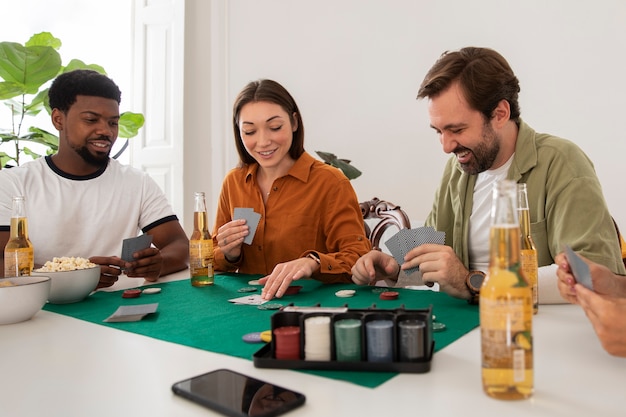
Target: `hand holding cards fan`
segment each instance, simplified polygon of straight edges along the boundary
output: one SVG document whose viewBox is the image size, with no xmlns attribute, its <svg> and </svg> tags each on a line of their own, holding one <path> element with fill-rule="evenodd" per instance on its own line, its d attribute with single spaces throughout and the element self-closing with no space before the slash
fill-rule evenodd
<svg viewBox="0 0 626 417">
<path fill-rule="evenodd" d="M 445 244 L 445 233 L 436 231 L 433 227 L 421 227 L 413 229 L 402 229 L 397 233 L 385 242 L 386 247 L 400 266 L 405 262 L 404 258 L 411 249 L 426 243 Z M 409 275 L 420 269 L 416 267 L 405 270 L 405 273 L 409 274 Z"/>
</svg>

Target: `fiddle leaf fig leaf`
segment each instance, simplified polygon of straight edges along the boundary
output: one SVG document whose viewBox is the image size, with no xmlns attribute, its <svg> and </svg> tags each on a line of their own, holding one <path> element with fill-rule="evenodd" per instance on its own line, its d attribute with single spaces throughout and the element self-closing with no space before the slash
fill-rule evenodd
<svg viewBox="0 0 626 417">
<path fill-rule="evenodd" d="M 11 42 L 0 42 L 0 76 L 4 81 L 11 82 L 20 87 L 23 90 L 17 94 L 36 94 L 42 85 L 56 76 L 61 68 L 61 58 L 58 52 L 54 48 L 47 46 L 32 46 L 26 47 L 20 44 Z"/>
<path fill-rule="evenodd" d="M 122 138 L 131 138 L 137 135 L 140 128 L 144 125 L 145 121 L 143 114 L 130 112 L 125 112 L 121 114 L 119 122 L 119 129 L 118 136 Z"/>
<path fill-rule="evenodd" d="M 93 70 L 101 74 L 106 75 L 106 72 L 102 66 L 95 64 L 87 64 L 80 60 L 76 59 L 72 59 L 65 67 L 62 72 L 64 73 L 72 71 L 78 69 L 88 69 Z"/>
</svg>

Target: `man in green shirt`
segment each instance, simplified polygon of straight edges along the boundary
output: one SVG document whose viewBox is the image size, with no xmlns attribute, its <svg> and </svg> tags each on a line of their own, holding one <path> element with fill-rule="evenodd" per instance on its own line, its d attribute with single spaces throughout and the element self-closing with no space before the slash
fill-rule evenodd
<svg viewBox="0 0 626 417">
<path fill-rule="evenodd" d="M 428 98 L 430 126 L 438 133 L 444 152 L 454 155 L 447 164 L 430 213 L 424 224 L 446 233 L 445 245 L 425 244 L 410 250 L 401 266 L 389 255 L 373 251 L 361 257 L 352 270 L 354 283 L 364 284 L 382 280 L 405 280 L 404 270 L 419 266 L 421 282 L 428 284 L 439 283 L 439 288 L 452 296 L 471 300 L 477 294 L 467 280 L 473 274 L 487 271 L 489 259 L 489 235 L 492 184 L 504 178 L 527 183 L 532 235 L 537 248 L 539 268 L 539 303 L 563 303 L 557 288 L 555 257 L 567 243 L 577 252 L 619 274 L 626 273 L 622 262 L 618 236 L 592 163 L 579 147 L 571 142 L 551 135 L 537 133 L 521 119 L 518 100 L 519 82 L 506 60 L 492 49 L 468 47 L 457 51 L 444 53 L 427 74 L 418 93 L 418 99 Z"/>
</svg>

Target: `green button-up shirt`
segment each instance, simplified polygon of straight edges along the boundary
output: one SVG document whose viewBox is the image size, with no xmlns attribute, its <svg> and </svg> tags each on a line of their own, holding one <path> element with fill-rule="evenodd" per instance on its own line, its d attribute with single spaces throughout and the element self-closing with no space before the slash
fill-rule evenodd
<svg viewBox="0 0 626 417">
<path fill-rule="evenodd" d="M 568 244 L 576 251 L 589 259 L 606 266 L 619 275 L 626 273 L 621 257 L 619 242 L 613 220 L 605 202 L 600 184 L 591 161 L 578 146 L 571 142 L 551 135 L 538 133 L 522 121 L 519 128 L 514 157 L 506 178 L 527 184 L 531 223 L 531 233 L 537 248 L 539 266 L 554 264 L 554 257 L 563 250 L 563 245 Z M 473 190 L 477 176 L 465 174 L 454 156 L 447 163 L 440 186 L 436 193 L 433 208 L 424 224 L 446 233 L 446 244 L 452 247 L 465 266 L 469 267 L 469 251 L 468 244 L 469 222 L 473 201 Z"/>
</svg>

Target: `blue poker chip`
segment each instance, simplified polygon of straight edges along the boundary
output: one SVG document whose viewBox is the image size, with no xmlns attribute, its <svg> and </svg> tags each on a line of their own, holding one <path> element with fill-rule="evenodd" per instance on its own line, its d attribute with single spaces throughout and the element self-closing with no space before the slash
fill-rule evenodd
<svg viewBox="0 0 626 417">
<path fill-rule="evenodd" d="M 261 337 L 261 332 L 254 332 L 243 335 L 242 340 L 247 343 L 262 343 L 263 341 Z"/>
</svg>

